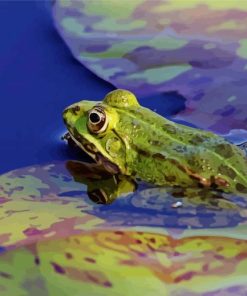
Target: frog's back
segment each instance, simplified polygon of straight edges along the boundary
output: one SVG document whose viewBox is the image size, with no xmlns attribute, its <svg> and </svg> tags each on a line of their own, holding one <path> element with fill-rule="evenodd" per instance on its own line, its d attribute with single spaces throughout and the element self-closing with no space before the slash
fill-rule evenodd
<svg viewBox="0 0 247 296">
<path fill-rule="evenodd" d="M 122 113 L 119 129 L 124 138 L 127 129 L 129 132 L 128 137 L 131 143 L 131 148 L 127 155 L 129 160 L 129 166 L 133 166 L 133 170 L 152 182 L 160 184 L 177 185 L 194 185 L 199 183 L 202 185 L 222 188 L 227 191 L 247 193 L 247 163 L 243 153 L 239 148 L 228 142 L 224 139 L 210 132 L 197 129 L 178 124 L 168 120 L 162 117 L 148 109 L 141 107 L 132 106 L 118 111 Z"/>
</svg>

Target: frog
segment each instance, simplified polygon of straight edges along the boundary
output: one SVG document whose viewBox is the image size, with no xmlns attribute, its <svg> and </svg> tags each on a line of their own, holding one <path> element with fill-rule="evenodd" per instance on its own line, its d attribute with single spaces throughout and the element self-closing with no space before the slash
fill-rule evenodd
<svg viewBox="0 0 247 296">
<path fill-rule="evenodd" d="M 224 138 L 210 131 L 192 127 L 175 122 L 160 115 L 148 108 L 141 106 L 133 92 L 123 89 L 116 89 L 106 94 L 102 101 L 82 100 L 67 107 L 63 112 L 63 120 L 68 131 L 67 138 L 71 139 L 76 145 L 90 156 L 98 164 L 103 166 L 105 170 L 113 174 L 121 174 L 135 178 L 160 186 L 166 186 L 188 188 L 196 188 L 200 187 L 225 192 L 243 195 L 247 194 L 247 160 L 242 150 L 238 147 Z"/>
</svg>

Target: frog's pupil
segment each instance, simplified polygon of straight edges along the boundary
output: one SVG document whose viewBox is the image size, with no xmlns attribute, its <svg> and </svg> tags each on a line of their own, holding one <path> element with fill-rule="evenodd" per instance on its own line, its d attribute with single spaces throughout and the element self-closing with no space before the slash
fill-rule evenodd
<svg viewBox="0 0 247 296">
<path fill-rule="evenodd" d="M 91 113 L 89 117 L 91 122 L 94 123 L 98 123 L 100 121 L 100 117 L 99 114 L 98 114 L 94 112 L 92 113 Z"/>
</svg>

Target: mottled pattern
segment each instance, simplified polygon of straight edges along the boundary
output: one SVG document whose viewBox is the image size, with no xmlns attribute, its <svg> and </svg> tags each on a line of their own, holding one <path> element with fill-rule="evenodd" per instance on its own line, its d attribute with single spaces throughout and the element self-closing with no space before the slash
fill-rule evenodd
<svg viewBox="0 0 247 296">
<path fill-rule="evenodd" d="M 36 295 L 40 296 L 61 295 L 126 295 L 135 289 L 135 295 L 183 295 L 194 296 L 247 295 L 247 243 L 245 239 L 247 226 L 247 201 L 237 196 L 223 195 L 235 204 L 221 201 L 217 206 L 215 198 L 210 201 L 203 199 L 204 194 L 198 193 L 193 199 L 188 192 L 188 200 L 172 197 L 170 189 L 151 187 L 140 182 L 138 191 L 120 196 L 110 205 L 101 205 L 93 203 L 87 195 L 87 186 L 95 187 L 95 183 L 86 185 L 73 181 L 63 162 L 40 166 L 34 166 L 16 170 L 0 176 L 0 222 L 5 226 L 0 228 L 0 296 L 19 295 Z M 183 203 L 182 208 L 173 208 L 171 204 L 180 199 Z"/>
<path fill-rule="evenodd" d="M 198 236 L 181 239 L 174 239 L 169 236 L 145 232 L 121 231 L 93 231 L 80 235 L 58 240 L 38 242 L 8 253 L 1 256 L 0 265 L 0 291 L 2 296 L 17 295 L 108 295 L 130 295 L 134 291 L 134 295 L 189 295 L 194 296 L 205 295 L 247 295 L 247 241 L 236 239 L 218 237 Z"/>
<path fill-rule="evenodd" d="M 99 76 L 112 83 L 119 88 L 126 88 L 133 91 L 139 96 L 175 91 L 184 96 L 186 100 L 186 110 L 178 115 L 178 119 L 184 119 L 201 127 L 225 133 L 232 129 L 246 129 L 247 125 L 246 105 L 247 65 L 247 2 L 231 0 L 226 1 L 196 0 L 183 1 L 179 0 L 133 0 L 119 1 L 101 0 L 97 1 L 85 0 L 56 0 L 53 7 L 53 13 L 56 27 L 75 57 L 84 65 Z"/>
</svg>

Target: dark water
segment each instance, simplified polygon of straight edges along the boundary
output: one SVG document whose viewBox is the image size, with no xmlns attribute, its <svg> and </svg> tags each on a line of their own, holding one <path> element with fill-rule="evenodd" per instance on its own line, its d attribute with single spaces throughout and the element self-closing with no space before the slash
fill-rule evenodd
<svg viewBox="0 0 247 296">
<path fill-rule="evenodd" d="M 0 136 L 0 173 L 32 164 L 44 163 L 54 160 L 61 160 L 79 157 L 66 149 L 66 145 L 59 139 L 65 130 L 61 117 L 62 110 L 68 105 L 81 99 L 101 100 L 107 92 L 112 91 L 114 87 L 100 79 L 82 66 L 73 58 L 68 49 L 54 29 L 50 11 L 50 3 L 43 1 L 30 1 L 26 2 L 20 1 L 0 2 L 0 34 L 1 38 L 0 55 L 0 91 L 1 97 Z M 149 97 L 140 99 L 141 104 L 156 110 L 158 113 L 169 116 L 176 113 L 184 107 L 184 99 L 176 94 L 164 95 L 162 94 L 154 98 Z"/>
</svg>

